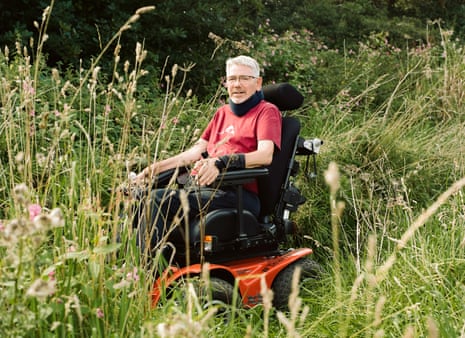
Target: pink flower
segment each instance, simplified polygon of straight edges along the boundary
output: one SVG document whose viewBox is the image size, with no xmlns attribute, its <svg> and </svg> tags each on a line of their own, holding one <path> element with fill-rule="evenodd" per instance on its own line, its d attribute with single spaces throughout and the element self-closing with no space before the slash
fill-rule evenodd
<svg viewBox="0 0 465 338">
<path fill-rule="evenodd" d="M 98 318 L 102 318 L 104 317 L 104 313 L 102 309 L 101 308 L 97 308 L 96 311 L 96 315 Z"/>
<path fill-rule="evenodd" d="M 137 267 L 134 267 L 132 272 L 127 273 L 126 277 L 128 281 L 129 280 L 132 280 L 136 282 L 139 281 L 140 277 L 139 278 Z"/>
<path fill-rule="evenodd" d="M 23 90 L 28 93 L 28 94 L 33 95 L 35 94 L 35 90 L 33 86 L 26 82 L 24 82 L 23 85 Z"/>
<path fill-rule="evenodd" d="M 32 204 L 28 206 L 29 216 L 30 220 L 33 221 L 35 217 L 39 215 L 40 214 L 42 209 L 40 205 L 38 204 Z"/>
<path fill-rule="evenodd" d="M 51 280 L 55 280 L 55 271 L 53 270 L 49 272 L 48 275 L 49 279 Z"/>
</svg>

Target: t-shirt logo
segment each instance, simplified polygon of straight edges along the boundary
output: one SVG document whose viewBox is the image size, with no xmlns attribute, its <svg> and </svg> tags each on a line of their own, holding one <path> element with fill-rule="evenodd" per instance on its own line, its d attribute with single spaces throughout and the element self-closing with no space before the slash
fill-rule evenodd
<svg viewBox="0 0 465 338">
<path fill-rule="evenodd" d="M 225 134 L 229 134 L 230 136 L 234 136 L 235 132 L 235 128 L 234 125 L 229 125 L 229 126 L 225 128 L 222 132 L 219 133 L 220 135 Z"/>
</svg>

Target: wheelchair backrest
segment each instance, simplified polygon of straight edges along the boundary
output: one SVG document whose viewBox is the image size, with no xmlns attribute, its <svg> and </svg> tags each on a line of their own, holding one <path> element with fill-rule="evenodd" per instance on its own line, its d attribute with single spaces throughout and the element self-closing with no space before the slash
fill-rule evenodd
<svg viewBox="0 0 465 338">
<path fill-rule="evenodd" d="M 296 109 L 300 108 L 303 102 L 304 98 L 300 92 L 294 87 L 288 83 L 279 83 L 277 84 L 273 84 L 267 85 L 263 87 L 263 92 L 265 100 L 274 104 L 278 107 L 280 111 L 287 111 Z"/>
<path fill-rule="evenodd" d="M 269 167 L 269 175 L 258 178 L 258 187 L 261 206 L 260 218 L 274 214 L 276 207 L 279 203 L 284 186 L 287 182 L 294 157 L 295 147 L 300 130 L 300 124 L 299 120 L 293 117 L 285 116 L 282 121 L 282 127 L 281 148 L 274 151 L 272 163 Z M 294 110 L 301 106 L 304 98 L 296 88 L 287 83 L 281 83 L 265 86 L 263 88 L 264 96 L 266 100 L 276 105 L 282 111 Z"/>
<path fill-rule="evenodd" d="M 279 202 L 283 191 L 284 186 L 287 182 L 294 157 L 295 147 L 300 130 L 300 121 L 293 117 L 283 117 L 282 124 L 282 128 L 281 149 L 275 149 L 272 162 L 269 167 L 269 174 L 258 178 L 258 183 L 259 197 L 261 204 L 260 218 L 274 214 L 274 213 Z"/>
</svg>

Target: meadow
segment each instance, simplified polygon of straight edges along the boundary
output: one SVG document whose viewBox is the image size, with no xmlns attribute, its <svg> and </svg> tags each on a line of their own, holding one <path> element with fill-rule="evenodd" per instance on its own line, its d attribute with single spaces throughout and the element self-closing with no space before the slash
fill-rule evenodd
<svg viewBox="0 0 465 338">
<path fill-rule="evenodd" d="M 215 315 L 215 306 L 205 308 L 192 288 L 152 308 L 149 294 L 157 264 L 146 264 L 136 247 L 127 200 L 117 188 L 126 181 L 130 172 L 142 169 L 148 162 L 177 152 L 195 141 L 225 94 L 219 80 L 217 94 L 204 101 L 183 85 L 193 64 L 166 69 L 159 81 L 161 90 L 154 91 L 144 80 L 151 75 L 143 68 L 146 51 L 141 43 L 134 46 L 134 60 L 120 60 L 118 39 L 146 9 L 139 10 L 101 51 L 114 54 L 114 69 L 103 73 L 97 56 L 89 69 L 63 71 L 47 67 L 41 51 L 46 40 L 47 12 L 38 26 L 39 38 L 29 46 L 16 45 L 16 50 L 2 49 L 0 56 L 0 181 L 0 285 L 0 336 L 134 337 L 465 337 L 465 316 L 463 296 L 465 289 L 464 141 L 465 57 L 463 42 L 451 38 L 451 33 L 436 25 L 439 39 L 403 49 L 394 48 L 379 35 L 353 51 L 328 50 L 304 31 L 277 37 L 265 30 L 250 51 L 276 65 L 294 60 L 287 79 L 306 95 L 305 105 L 294 113 L 303 123 L 302 135 L 321 138 L 325 142 L 318 160 L 319 175 L 313 181 L 301 176 L 298 181 L 308 200 L 294 217 L 300 228 L 289 244 L 314 248 L 314 257 L 326 270 L 319 280 L 304 283 L 294 295 L 289 313 L 274 310 L 268 301 L 250 310 L 231 305 L 227 322 Z M 264 289 L 265 300 L 272 296 Z"/>
</svg>

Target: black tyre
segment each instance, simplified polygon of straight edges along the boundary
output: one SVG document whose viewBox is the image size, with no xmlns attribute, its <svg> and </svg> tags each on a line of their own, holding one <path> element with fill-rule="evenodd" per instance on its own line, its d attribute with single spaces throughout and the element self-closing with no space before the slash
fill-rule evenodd
<svg viewBox="0 0 465 338">
<path fill-rule="evenodd" d="M 292 280 L 297 267 L 301 268 L 299 287 L 301 282 L 306 279 L 317 279 L 321 276 L 322 270 L 321 266 L 316 262 L 308 258 L 303 258 L 286 267 L 277 275 L 272 284 L 272 290 L 274 295 L 273 300 L 273 304 L 275 308 L 281 311 L 287 311 L 288 309 L 289 297 L 292 291 Z"/>
<path fill-rule="evenodd" d="M 219 302 L 223 303 L 227 305 L 232 305 L 233 302 L 234 288 L 230 283 L 220 278 L 214 277 L 210 277 L 210 286 L 211 298 L 212 302 Z"/>
<path fill-rule="evenodd" d="M 217 277 L 211 277 L 208 282 L 202 280 L 198 277 L 189 278 L 190 283 L 192 283 L 196 294 L 204 308 L 207 308 L 212 305 L 217 306 L 219 305 L 220 309 L 227 307 L 233 304 L 234 291 L 234 287 L 227 281 Z M 176 294 L 180 305 L 187 299 L 187 280 L 181 279 L 171 288 L 170 297 Z"/>
</svg>

